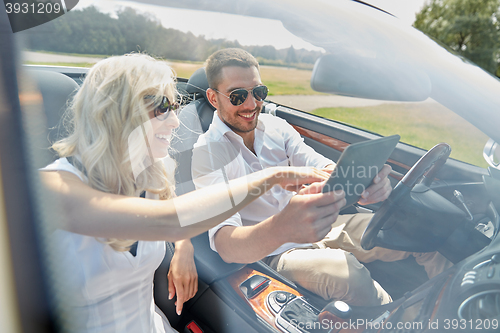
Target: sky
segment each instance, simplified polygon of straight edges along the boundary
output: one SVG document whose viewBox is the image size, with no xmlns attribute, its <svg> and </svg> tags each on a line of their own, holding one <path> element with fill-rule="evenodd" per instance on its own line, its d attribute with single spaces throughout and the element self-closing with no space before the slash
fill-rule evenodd
<svg viewBox="0 0 500 333">
<path fill-rule="evenodd" d="M 92 5 L 97 6 L 101 11 L 112 13 L 121 7 L 126 6 L 134 8 L 154 16 L 167 28 L 173 28 L 185 32 L 192 32 L 195 36 L 203 35 L 207 39 L 218 39 L 222 38 L 232 41 L 237 40 L 242 45 L 272 45 L 278 49 L 288 48 L 292 45 L 296 49 L 304 48 L 312 50 L 319 49 L 306 42 L 294 36 L 283 27 L 280 22 L 268 19 L 245 17 L 238 15 L 218 13 L 148 5 L 131 1 L 99 0 L 80 0 L 76 8 L 81 8 Z M 405 24 L 412 25 L 415 19 L 415 14 L 420 10 L 427 0 L 364 0 L 364 1 L 389 12 L 401 19 Z M 266 34 L 270 30 L 281 33 Z M 207 20 L 207 15 L 212 16 Z M 226 28 L 231 25 L 231 29 Z"/>
</svg>

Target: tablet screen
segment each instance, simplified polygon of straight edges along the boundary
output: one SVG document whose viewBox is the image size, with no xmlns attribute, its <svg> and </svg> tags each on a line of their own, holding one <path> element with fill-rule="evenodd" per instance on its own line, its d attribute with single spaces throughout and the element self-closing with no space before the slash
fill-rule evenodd
<svg viewBox="0 0 500 333">
<path fill-rule="evenodd" d="M 335 168 L 323 189 L 323 193 L 337 190 L 341 190 L 345 191 L 346 205 L 344 208 L 357 202 L 360 198 L 364 190 L 370 186 L 374 177 L 379 173 L 399 141 L 400 137 L 399 134 L 387 137 L 365 141 L 349 145 L 343 152 L 340 157 Z"/>
</svg>

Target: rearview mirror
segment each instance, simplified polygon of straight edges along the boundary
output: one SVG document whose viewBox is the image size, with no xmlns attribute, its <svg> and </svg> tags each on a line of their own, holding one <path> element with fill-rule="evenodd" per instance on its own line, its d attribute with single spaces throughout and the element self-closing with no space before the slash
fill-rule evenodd
<svg viewBox="0 0 500 333">
<path fill-rule="evenodd" d="M 424 101 L 430 96 L 431 84 L 427 74 L 408 64 L 376 56 L 350 54 L 349 56 L 328 54 L 321 57 L 315 63 L 311 80 L 311 86 L 315 91 L 355 97 L 383 100 L 398 101 Z"/>
</svg>

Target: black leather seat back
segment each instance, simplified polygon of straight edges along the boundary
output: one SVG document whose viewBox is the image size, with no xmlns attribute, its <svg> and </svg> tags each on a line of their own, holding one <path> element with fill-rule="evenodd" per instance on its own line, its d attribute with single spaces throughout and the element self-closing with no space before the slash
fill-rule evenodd
<svg viewBox="0 0 500 333">
<path fill-rule="evenodd" d="M 39 142 L 34 143 L 35 149 L 50 152 L 50 160 L 39 162 L 44 165 L 37 165 L 34 167 L 39 168 L 44 166 L 57 158 L 57 154 L 48 148 L 55 142 L 66 135 L 65 131 L 61 123 L 61 120 L 66 109 L 71 95 L 76 92 L 79 86 L 73 79 L 61 73 L 51 71 L 31 69 L 27 69 L 26 72 L 29 76 L 37 85 L 43 99 L 44 113 L 46 117 L 46 130 L 48 127 L 48 135 L 44 135 L 44 139 Z"/>
<path fill-rule="evenodd" d="M 186 86 L 186 91 L 195 96 L 195 100 L 186 106 L 179 115 L 180 125 L 176 132 L 176 136 L 171 145 L 172 149 L 171 156 L 177 161 L 178 165 L 176 173 L 176 194 L 181 195 L 195 189 L 192 179 L 191 171 L 192 155 L 192 149 L 199 136 L 207 130 L 212 120 L 215 108 L 206 100 L 206 89 L 208 89 L 208 83 L 204 68 L 200 68 L 190 77 Z M 210 249 L 208 241 L 208 234 L 204 233 L 192 239 L 193 244 L 195 248 L 195 257 L 198 273 L 200 277 L 205 283 L 209 284 L 221 277 L 226 276 L 238 270 L 245 265 L 235 264 L 228 264 L 223 261 L 218 254 Z"/>
<path fill-rule="evenodd" d="M 176 160 L 178 166 L 176 170 L 176 194 L 179 195 L 189 192 L 195 189 L 194 185 L 192 181 L 191 171 L 192 149 L 199 136 L 204 132 L 198 115 L 198 110 L 205 107 L 206 102 L 202 99 L 196 100 L 184 107 L 179 115 L 180 126 L 176 131 L 173 139 L 171 143 L 171 149 L 170 156 Z"/>
<path fill-rule="evenodd" d="M 206 103 L 201 103 L 196 107 L 199 119 L 203 132 L 207 131 L 213 117 L 213 113 L 215 109 L 208 101 L 206 91 L 209 87 L 207 79 L 205 70 L 204 68 L 200 68 L 192 74 L 187 83 L 186 88 L 187 92 L 194 95 L 197 100 L 202 100 Z"/>
<path fill-rule="evenodd" d="M 188 93 L 197 95 L 201 95 L 205 100 L 207 99 L 206 92 L 206 91 L 209 87 L 207 78 L 205 68 L 202 67 L 197 70 L 192 74 L 187 83 L 186 90 Z"/>
<path fill-rule="evenodd" d="M 192 149 L 199 136 L 207 130 L 212 120 L 215 108 L 206 100 L 206 89 L 208 89 L 208 83 L 204 68 L 200 68 L 191 76 L 185 86 L 185 90 L 190 94 L 194 96 L 194 100 L 186 106 L 183 109 L 179 116 L 180 125 L 171 144 L 171 150 L 170 155 L 178 162 L 178 166 L 176 173 L 176 194 L 181 195 L 195 189 L 192 179 L 191 172 Z"/>
</svg>

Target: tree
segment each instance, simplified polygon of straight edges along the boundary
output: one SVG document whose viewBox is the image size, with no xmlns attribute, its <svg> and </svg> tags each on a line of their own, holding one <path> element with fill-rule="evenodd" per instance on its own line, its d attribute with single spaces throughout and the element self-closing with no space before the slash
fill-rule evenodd
<svg viewBox="0 0 500 333">
<path fill-rule="evenodd" d="M 40 27 L 37 27 L 18 33 L 25 37 L 27 48 L 34 50 L 39 50 L 72 53 L 110 55 L 114 55 L 141 51 L 161 58 L 196 61 L 203 61 L 211 54 L 220 49 L 234 47 L 245 49 L 257 57 L 270 60 L 275 64 L 281 64 L 286 60 L 290 65 L 302 62 L 314 63 L 314 61 L 321 53 L 316 51 L 296 50 L 292 47 L 280 50 L 276 50 L 274 46 L 241 46 L 238 41 L 229 41 L 224 39 L 206 40 L 204 36 L 196 36 L 190 32 L 185 33 L 178 30 L 165 28 L 154 16 L 138 12 L 130 8 L 121 9 L 114 17 L 108 14 L 99 12 L 97 8 L 91 6 L 80 10 L 73 10 L 69 13 Z"/>
<path fill-rule="evenodd" d="M 430 0 L 416 16 L 415 27 L 430 36 L 442 42 L 459 54 L 470 60 L 491 73 L 500 74 L 500 0 Z"/>
<path fill-rule="evenodd" d="M 276 60 L 277 55 L 276 54 L 276 50 L 274 46 L 267 45 L 265 46 L 253 46 L 247 47 L 247 49 L 253 56 L 257 57 L 261 57 L 265 59 L 272 60 Z"/>
<path fill-rule="evenodd" d="M 292 46 L 291 45 L 287 52 L 286 59 L 286 63 L 291 64 L 296 63 L 298 62 L 294 47 Z"/>
</svg>

